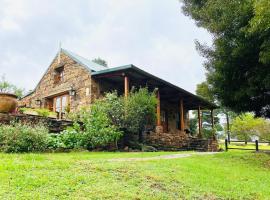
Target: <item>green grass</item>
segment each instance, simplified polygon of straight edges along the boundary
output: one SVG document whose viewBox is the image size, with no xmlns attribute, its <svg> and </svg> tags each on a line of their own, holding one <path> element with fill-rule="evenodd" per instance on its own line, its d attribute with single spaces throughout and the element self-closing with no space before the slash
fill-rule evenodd
<svg viewBox="0 0 270 200">
<path fill-rule="evenodd" d="M 63 153 L 31 154 L 0 154 L 0 199 L 104 199 L 208 199 L 269 199 L 270 193 L 270 154 L 241 151 L 230 151 L 212 155 L 202 156 L 194 155 L 190 157 L 167 160 L 138 161 L 130 162 L 111 162 L 107 159 L 115 158 L 148 157 L 176 153 L 168 152 L 144 153 L 115 153 L 85 152 Z"/>
</svg>

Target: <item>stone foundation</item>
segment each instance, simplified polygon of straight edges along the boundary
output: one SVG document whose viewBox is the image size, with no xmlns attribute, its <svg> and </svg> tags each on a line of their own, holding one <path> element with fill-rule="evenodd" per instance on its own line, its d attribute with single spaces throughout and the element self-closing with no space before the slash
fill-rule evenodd
<svg viewBox="0 0 270 200">
<path fill-rule="evenodd" d="M 189 136 L 189 135 L 184 132 L 179 131 L 175 133 L 159 133 L 151 132 L 148 134 L 144 134 L 145 143 L 154 147 L 160 150 L 187 150 L 206 151 L 218 151 L 218 144 L 217 140 L 209 139 L 201 139 Z"/>
</svg>

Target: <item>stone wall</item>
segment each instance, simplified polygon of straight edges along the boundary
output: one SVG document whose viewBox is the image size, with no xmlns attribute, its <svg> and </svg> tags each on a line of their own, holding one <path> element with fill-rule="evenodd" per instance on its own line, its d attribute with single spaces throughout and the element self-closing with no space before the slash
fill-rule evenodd
<svg viewBox="0 0 270 200">
<path fill-rule="evenodd" d="M 60 94 L 68 93 L 72 86 L 76 92 L 76 97 L 70 97 L 70 110 L 75 111 L 82 106 L 89 105 L 93 99 L 98 98 L 98 85 L 95 81 L 91 81 L 91 74 L 89 70 L 77 63 L 72 59 L 68 56 L 62 52 L 61 55 L 61 63 L 64 67 L 64 76 L 63 81 L 59 82 L 60 83 L 55 83 L 54 77 L 55 73 L 55 68 L 59 66 L 57 58 L 55 58 L 37 86 L 35 91 L 30 95 L 26 97 L 19 101 L 19 106 L 23 106 L 35 108 L 46 107 L 46 98 L 56 96 Z M 42 102 L 42 106 L 36 105 L 35 101 L 39 98 Z"/>
<path fill-rule="evenodd" d="M 175 133 L 157 133 L 153 132 L 147 133 L 144 134 L 144 139 L 147 144 L 152 146 L 160 150 L 187 150 L 208 151 L 218 151 L 218 144 L 217 140 L 207 139 L 201 139 L 189 136 L 189 135 L 184 132 L 179 131 Z"/>
<path fill-rule="evenodd" d="M 37 124 L 41 123 L 48 127 L 49 131 L 52 133 L 58 133 L 62 131 L 67 127 L 72 125 L 73 123 L 72 121 L 64 120 L 59 120 L 52 118 L 48 118 L 34 115 L 16 114 L 6 114 L 0 113 L 0 124 L 9 124 L 12 122 L 19 122 L 32 125 L 33 124 Z"/>
</svg>

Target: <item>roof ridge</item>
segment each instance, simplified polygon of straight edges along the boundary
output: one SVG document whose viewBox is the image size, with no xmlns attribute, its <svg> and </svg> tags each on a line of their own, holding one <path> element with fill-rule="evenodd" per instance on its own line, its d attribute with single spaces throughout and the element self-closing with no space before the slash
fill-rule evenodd
<svg viewBox="0 0 270 200">
<path fill-rule="evenodd" d="M 94 71 L 98 71 L 107 69 L 107 67 L 105 67 L 86 58 L 78 54 L 73 52 L 66 49 L 61 48 L 61 51 L 69 56 L 74 60 L 85 67 L 91 72 Z"/>
</svg>

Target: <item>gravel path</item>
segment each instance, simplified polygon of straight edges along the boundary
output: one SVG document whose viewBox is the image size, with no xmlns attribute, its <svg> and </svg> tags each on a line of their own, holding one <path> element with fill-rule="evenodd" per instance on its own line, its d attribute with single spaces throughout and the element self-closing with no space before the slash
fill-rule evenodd
<svg viewBox="0 0 270 200">
<path fill-rule="evenodd" d="M 153 157 L 137 158 L 121 158 L 109 159 L 108 161 L 116 162 L 129 161 L 144 161 L 153 160 L 170 159 L 183 158 L 192 156 L 193 155 L 200 155 L 198 156 L 209 155 L 216 154 L 219 152 L 196 152 L 192 153 L 186 153 L 178 154 L 162 155 Z"/>
</svg>

